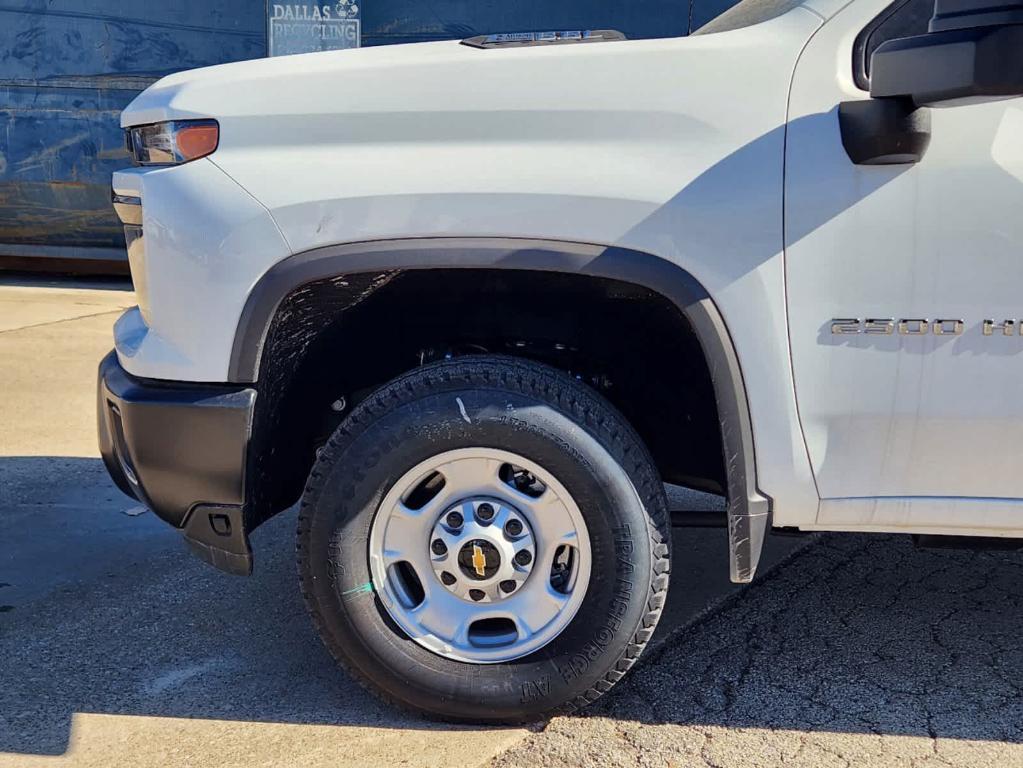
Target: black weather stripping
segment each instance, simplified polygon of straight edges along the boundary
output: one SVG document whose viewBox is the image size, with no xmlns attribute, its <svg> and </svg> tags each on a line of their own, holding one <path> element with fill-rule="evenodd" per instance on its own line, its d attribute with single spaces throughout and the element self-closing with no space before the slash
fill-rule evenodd
<svg viewBox="0 0 1023 768">
<path fill-rule="evenodd" d="M 627 39 L 623 32 L 615 30 L 577 30 L 573 31 L 526 32 L 518 33 L 503 33 L 478 36 L 462 40 L 463 45 L 481 49 L 520 47 L 566 44 L 620 41 Z"/>
</svg>

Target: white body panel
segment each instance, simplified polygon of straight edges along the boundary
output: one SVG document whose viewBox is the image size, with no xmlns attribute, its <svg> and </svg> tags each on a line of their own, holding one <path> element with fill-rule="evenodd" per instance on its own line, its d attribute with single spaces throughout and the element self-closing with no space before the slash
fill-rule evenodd
<svg viewBox="0 0 1023 768">
<path fill-rule="evenodd" d="M 1014 318 L 1023 262 L 1012 250 L 1023 238 L 1023 219 L 1012 216 L 1023 176 L 1022 101 L 933 110 L 933 145 L 919 166 L 855 167 L 843 150 L 836 111 L 840 101 L 868 97 L 852 83 L 852 42 L 888 0 L 808 0 L 779 17 L 746 28 L 683 39 L 486 50 L 445 43 L 336 52 L 239 63 L 166 77 L 138 97 L 123 114 L 124 125 L 213 116 L 221 125 L 221 145 L 210 158 L 170 169 L 138 169 L 115 174 L 114 191 L 142 198 L 148 323 L 137 310 L 122 317 L 116 332 L 120 361 L 131 374 L 152 378 L 214 382 L 226 380 L 235 332 L 250 289 L 269 268 L 292 254 L 344 243 L 437 236 L 544 239 L 621 246 L 647 252 L 683 267 L 706 287 L 726 321 L 742 368 L 752 418 L 759 490 L 772 498 L 775 526 L 1023 536 L 1023 482 L 1011 454 L 995 450 L 1023 438 L 1023 399 L 1016 394 L 1023 339 L 981 337 L 977 324 L 986 317 Z M 956 338 L 832 337 L 829 322 L 834 317 L 964 318 L 969 332 Z"/>
<path fill-rule="evenodd" d="M 893 497 L 830 499 L 822 499 L 818 523 L 801 527 L 807 530 L 857 531 L 866 532 L 897 532 L 939 535 L 963 535 L 989 537 L 1020 537 L 1023 514 L 1023 501 L 1016 499 L 929 497 Z"/>
<path fill-rule="evenodd" d="M 265 269 L 291 253 L 266 209 L 207 159 L 172 168 L 138 168 L 113 174 L 114 193 L 143 199 L 144 264 L 132 264 L 133 272 L 142 271 L 150 322 L 145 323 L 139 310 L 131 310 L 118 321 L 115 337 L 120 362 L 130 373 L 149 378 L 185 381 L 224 381 L 240 312 L 250 291 Z"/>
<path fill-rule="evenodd" d="M 921 163 L 879 167 L 852 165 L 842 146 L 836 110 L 839 101 L 868 98 L 852 81 L 853 39 L 887 4 L 887 0 L 860 0 L 841 11 L 815 35 L 798 63 L 792 89 L 787 164 L 787 277 L 793 363 L 800 413 L 822 501 L 818 527 L 972 532 L 994 535 L 1023 527 L 1022 475 L 1014 447 L 1023 442 L 1023 402 L 1017 389 L 1023 370 L 1023 339 L 982 334 L 983 319 L 1020 318 L 1020 287 L 1023 283 L 1023 219 L 1017 214 L 1023 205 L 1023 99 L 932 109 L 932 141 Z M 963 319 L 962 335 L 833 335 L 831 318 Z"/>
<path fill-rule="evenodd" d="M 782 254 L 782 176 L 786 99 L 797 54 L 822 19 L 799 7 L 784 16 L 744 30 L 680 39 L 485 51 L 448 43 L 348 51 L 247 62 L 168 77 L 142 94 L 124 113 L 124 124 L 213 115 L 221 124 L 221 145 L 209 161 L 141 175 L 149 282 L 154 292 L 193 293 L 187 306 L 175 306 L 171 297 L 151 296 L 154 333 L 119 349 L 126 370 L 137 375 L 215 381 L 226 379 L 230 347 L 248 288 L 276 261 L 311 248 L 350 242 L 440 235 L 538 238 L 626 246 L 665 258 L 686 268 L 709 290 L 729 326 L 745 376 L 752 413 L 760 489 L 776 501 L 776 522 L 790 525 L 815 519 L 818 501 L 796 416 L 787 343 Z M 197 184 L 211 184 L 208 195 L 220 195 L 229 177 L 240 185 L 231 204 L 209 200 Z M 202 215 L 201 239 L 170 237 L 193 215 Z M 237 241 L 239 220 L 248 217 L 255 234 Z M 213 178 L 215 164 L 227 176 Z"/>
</svg>

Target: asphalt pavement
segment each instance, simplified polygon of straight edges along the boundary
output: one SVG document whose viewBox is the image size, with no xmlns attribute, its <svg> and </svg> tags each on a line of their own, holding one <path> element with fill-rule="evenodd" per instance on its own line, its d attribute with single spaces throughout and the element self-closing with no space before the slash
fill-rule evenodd
<svg viewBox="0 0 1023 768">
<path fill-rule="evenodd" d="M 916 551 L 906 538 L 829 535 L 819 539 L 772 538 L 760 581 L 747 589 L 728 584 L 724 531 L 677 529 L 669 605 L 651 650 L 628 678 L 587 712 L 532 729 L 455 727 L 423 721 L 380 704 L 334 666 L 309 624 L 300 598 L 294 564 L 294 513 L 279 516 L 255 533 L 256 573 L 248 579 L 224 575 L 189 556 L 177 534 L 111 484 L 95 451 L 95 365 L 111 345 L 110 325 L 133 298 L 127 285 L 0 279 L 0 680 L 0 768 L 46 766 L 478 766 L 819 766 L 1023 766 L 1023 646 L 1019 632 L 1022 554 Z M 715 498 L 682 493 L 676 503 L 693 508 L 719 505 Z"/>
<path fill-rule="evenodd" d="M 282 514 L 255 533 L 256 574 L 248 579 L 223 575 L 189 555 L 178 535 L 111 484 L 97 455 L 95 432 L 95 379 L 97 362 L 111 347 L 111 326 L 120 312 L 135 302 L 127 284 L 0 279 L 0 568 L 0 767 L 65 766 L 368 766 L 477 766 L 529 735 L 524 728 L 470 728 L 430 723 L 383 706 L 336 668 L 315 635 L 300 599 L 294 562 L 294 512 Z M 687 553 L 677 567 L 689 585 L 673 592 L 657 641 L 739 589 L 728 583 L 724 531 L 678 531 L 676 546 Z M 720 505 L 715 497 L 675 493 L 679 503 L 695 508 Z M 770 549 L 770 563 L 783 559 L 795 544 L 786 539 Z"/>
<path fill-rule="evenodd" d="M 1017 552 L 917 551 L 907 537 L 829 534 L 663 646 L 597 705 L 579 716 L 559 718 L 493 762 L 492 768 L 539 768 L 589 766 L 690 766 L 698 768 L 746 768 L 770 766 L 913 768 L 959 767 L 1000 768 L 1023 765 L 1023 645 L 1020 629 L 1023 612 L 1023 555 Z"/>
</svg>

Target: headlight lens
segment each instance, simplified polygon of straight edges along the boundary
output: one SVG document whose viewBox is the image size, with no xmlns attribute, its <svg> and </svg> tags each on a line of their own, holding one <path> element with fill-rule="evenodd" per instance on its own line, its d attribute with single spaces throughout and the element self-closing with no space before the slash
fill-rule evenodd
<svg viewBox="0 0 1023 768">
<path fill-rule="evenodd" d="M 185 121 L 171 121 L 127 128 L 127 147 L 137 165 L 176 165 L 210 155 L 216 150 L 219 142 L 219 124 L 214 120 L 189 120 Z"/>
</svg>

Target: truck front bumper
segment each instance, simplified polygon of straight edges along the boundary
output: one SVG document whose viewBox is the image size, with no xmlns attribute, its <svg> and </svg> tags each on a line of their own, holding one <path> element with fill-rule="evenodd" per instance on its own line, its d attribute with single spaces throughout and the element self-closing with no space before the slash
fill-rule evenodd
<svg viewBox="0 0 1023 768">
<path fill-rule="evenodd" d="M 185 539 L 197 556 L 226 572 L 246 575 L 252 571 L 252 555 L 244 520 L 246 458 L 256 391 L 247 387 L 155 381 L 135 378 L 123 370 L 114 351 L 100 362 L 97 405 L 99 446 L 105 465 L 118 488 L 148 506 L 158 516 L 183 532 Z"/>
</svg>

